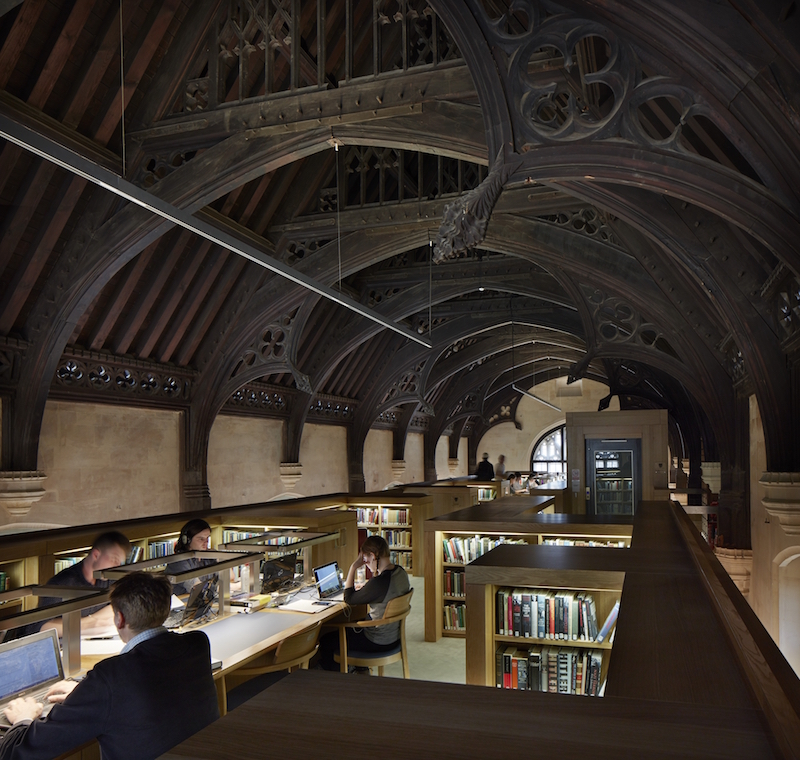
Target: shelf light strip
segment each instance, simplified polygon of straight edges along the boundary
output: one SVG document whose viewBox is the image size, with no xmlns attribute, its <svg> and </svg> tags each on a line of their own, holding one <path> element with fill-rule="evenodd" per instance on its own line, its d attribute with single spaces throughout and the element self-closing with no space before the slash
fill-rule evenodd
<svg viewBox="0 0 800 760">
<path fill-rule="evenodd" d="M 71 150 L 0 113 L 0 136 L 26 150 L 129 201 L 234 253 L 275 273 L 427 348 L 431 348 L 432 344 L 407 327 L 387 320 L 343 293 L 339 293 L 290 267 L 229 234 L 222 231 L 144 190 Z"/>
</svg>

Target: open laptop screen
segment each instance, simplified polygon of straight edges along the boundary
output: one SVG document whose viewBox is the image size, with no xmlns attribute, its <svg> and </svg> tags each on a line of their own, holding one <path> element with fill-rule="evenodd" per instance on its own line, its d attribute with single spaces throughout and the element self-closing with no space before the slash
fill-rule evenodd
<svg viewBox="0 0 800 760">
<path fill-rule="evenodd" d="M 16 695 L 36 688 L 50 681 L 55 682 L 64 678 L 54 631 L 47 631 L 0 645 L 0 701 L 12 698 Z"/>
<path fill-rule="evenodd" d="M 334 595 L 342 591 L 342 587 L 339 575 L 339 570 L 337 561 L 314 569 L 315 580 L 318 588 L 320 598 L 324 599 Z"/>
</svg>

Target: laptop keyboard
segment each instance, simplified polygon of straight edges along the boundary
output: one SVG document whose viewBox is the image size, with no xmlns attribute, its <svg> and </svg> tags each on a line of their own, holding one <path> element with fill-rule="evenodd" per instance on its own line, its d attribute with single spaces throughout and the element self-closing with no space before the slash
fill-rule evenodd
<svg viewBox="0 0 800 760">
<path fill-rule="evenodd" d="M 42 718 L 47 715 L 55 704 L 48 701 L 47 702 L 46 695 L 52 685 L 52 684 L 38 691 L 28 695 L 36 701 L 41 703 L 44 705 L 42 714 Z M 12 725 L 9 721 L 5 714 L 5 707 L 0 708 L 0 726 L 8 728 Z"/>
</svg>

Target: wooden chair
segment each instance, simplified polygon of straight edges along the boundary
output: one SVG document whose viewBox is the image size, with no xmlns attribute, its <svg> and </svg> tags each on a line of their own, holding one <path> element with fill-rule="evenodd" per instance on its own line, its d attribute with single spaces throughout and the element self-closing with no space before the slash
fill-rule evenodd
<svg viewBox="0 0 800 760">
<path fill-rule="evenodd" d="M 321 622 L 317 621 L 314 625 L 281 641 L 276 648 L 258 656 L 246 667 L 238 668 L 228 675 L 233 680 L 246 680 L 251 677 L 286 670 L 291 671 L 296 668 L 307 669 L 310 659 L 318 652 Z M 227 711 L 227 683 L 223 674 L 220 692 L 220 711 L 223 716 Z"/>
<path fill-rule="evenodd" d="M 379 676 L 384 676 L 384 666 L 401 660 L 403 668 L 403 678 L 410 678 L 405 631 L 405 621 L 411 609 L 410 605 L 413 589 L 406 594 L 392 600 L 388 603 L 383 617 L 376 620 L 366 620 L 349 623 L 338 624 L 339 632 L 339 653 L 334 655 L 334 660 L 340 663 L 340 671 L 346 673 L 350 665 L 361 667 L 377 667 Z M 395 622 L 400 622 L 400 637 L 396 647 L 390 650 L 376 652 L 348 650 L 346 634 L 346 628 L 359 629 L 386 625 Z"/>
</svg>

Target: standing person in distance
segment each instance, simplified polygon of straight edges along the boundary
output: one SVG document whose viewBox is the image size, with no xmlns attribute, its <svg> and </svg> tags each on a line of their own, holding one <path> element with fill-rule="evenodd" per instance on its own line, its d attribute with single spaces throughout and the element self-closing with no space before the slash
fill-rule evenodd
<svg viewBox="0 0 800 760">
<path fill-rule="evenodd" d="M 344 583 L 344 602 L 350 605 L 368 605 L 369 619 L 376 620 L 383 617 L 386 607 L 391 600 L 410 592 L 410 583 L 405 569 L 391 562 L 389 546 L 384 538 L 373 534 L 362 543 L 358 557 L 351 565 Z M 393 649 L 400 638 L 400 622 L 357 630 L 348 628 L 346 632 L 348 649 L 375 652 Z M 320 641 L 320 665 L 327 670 L 339 670 L 333 658 L 339 644 L 338 631 L 324 635 Z M 373 576 L 356 592 L 355 585 L 356 571 L 362 567 L 368 567 Z"/>
<path fill-rule="evenodd" d="M 177 635 L 161 627 L 170 610 L 171 588 L 164 576 L 135 571 L 116 582 L 109 593 L 114 623 L 125 646 L 119 655 L 100 661 L 81 682 L 61 681 L 50 689 L 46 698 L 57 703 L 46 718 L 39 718 L 43 706 L 30 697 L 12 700 L 5 712 L 12 725 L 0 742 L 0 760 L 51 760 L 95 738 L 99 741 L 103 760 L 147 760 L 158 757 L 219 717 L 217 697 L 211 669 L 210 646 L 207 636 L 201 630 Z"/>
<path fill-rule="evenodd" d="M 494 469 L 492 465 L 489 461 L 489 457 L 488 453 L 483 453 L 481 462 L 478 464 L 475 475 L 478 480 L 485 481 L 491 481 L 494 477 Z"/>
<path fill-rule="evenodd" d="M 498 458 L 498 461 L 494 468 L 495 476 L 499 478 L 503 478 L 505 474 L 506 470 L 505 465 L 505 456 L 501 454 Z"/>
<path fill-rule="evenodd" d="M 209 547 L 211 528 L 205 520 L 199 519 L 193 519 L 186 523 L 182 528 L 174 549 L 175 554 L 192 551 L 207 551 Z M 166 574 L 176 574 L 200 568 L 213 564 L 214 560 L 193 557 L 176 561 L 168 564 L 165 570 Z M 174 594 L 187 594 L 195 583 L 205 581 L 209 576 L 202 577 L 174 584 L 172 588 Z"/>
</svg>

